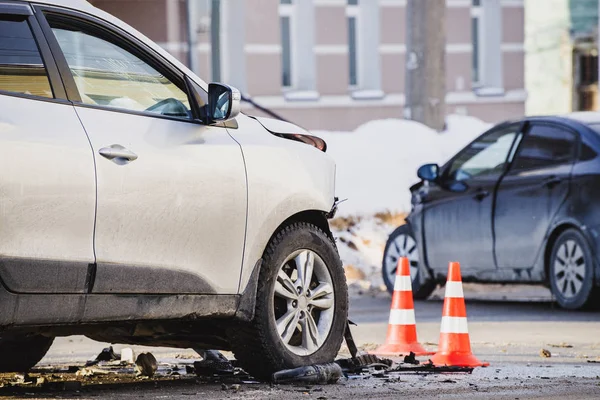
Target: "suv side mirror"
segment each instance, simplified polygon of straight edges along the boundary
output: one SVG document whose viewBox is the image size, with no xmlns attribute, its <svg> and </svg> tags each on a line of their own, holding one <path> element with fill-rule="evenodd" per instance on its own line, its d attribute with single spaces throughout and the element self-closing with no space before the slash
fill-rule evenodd
<svg viewBox="0 0 600 400">
<path fill-rule="evenodd" d="M 418 169 L 417 174 L 420 179 L 424 181 L 428 181 L 432 182 L 437 180 L 439 176 L 439 166 L 436 164 L 425 164 Z"/>
<path fill-rule="evenodd" d="M 224 122 L 235 118 L 240 113 L 241 93 L 235 88 L 224 84 L 216 83 L 210 83 L 208 93 L 208 118 L 213 122 Z"/>
</svg>

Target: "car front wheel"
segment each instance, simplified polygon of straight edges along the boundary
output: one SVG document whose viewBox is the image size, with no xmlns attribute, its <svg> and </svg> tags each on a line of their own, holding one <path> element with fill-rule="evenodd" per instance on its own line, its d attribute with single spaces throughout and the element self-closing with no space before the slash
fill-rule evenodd
<svg viewBox="0 0 600 400">
<path fill-rule="evenodd" d="M 577 229 L 566 229 L 557 239 L 553 246 L 550 261 L 549 269 L 551 289 L 556 300 L 561 307 L 568 309 L 578 309 L 590 304 L 597 296 L 598 290 L 593 283 L 593 255 L 585 237 Z"/>
<path fill-rule="evenodd" d="M 412 283 L 413 298 L 422 300 L 427 298 L 435 289 L 437 285 L 433 280 L 429 281 L 421 282 L 419 274 L 419 255 L 418 246 L 411 228 L 407 225 L 402 225 L 394 230 L 390 235 L 386 243 L 382 265 L 382 274 L 384 282 L 389 292 L 392 293 L 394 289 L 395 279 L 397 268 L 399 258 L 404 257 L 408 258 L 410 265 L 410 271 Z"/>
<path fill-rule="evenodd" d="M 334 243 L 328 235 L 316 226 L 306 223 L 293 223 L 280 230 L 271 240 L 264 254 L 258 285 L 254 320 L 231 331 L 231 344 L 236 357 L 249 373 L 259 379 L 268 380 L 274 372 L 284 369 L 333 361 L 339 351 L 346 326 L 348 305 L 347 287 L 341 261 Z"/>
</svg>

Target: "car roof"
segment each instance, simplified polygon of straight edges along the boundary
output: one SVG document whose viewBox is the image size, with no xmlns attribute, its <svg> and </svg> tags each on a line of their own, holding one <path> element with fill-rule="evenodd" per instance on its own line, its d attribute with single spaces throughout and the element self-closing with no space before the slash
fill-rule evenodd
<svg viewBox="0 0 600 400">
<path fill-rule="evenodd" d="M 552 116 L 548 115 L 544 116 L 534 116 L 524 117 L 522 121 L 542 121 L 557 122 L 573 126 L 574 125 L 587 125 L 600 124 L 600 112 L 590 111 L 584 111 L 582 112 L 576 112 L 560 115 Z"/>
<path fill-rule="evenodd" d="M 575 112 L 568 114 L 564 115 L 564 119 L 565 118 L 577 121 L 583 123 L 587 125 L 594 124 L 600 124 L 600 112 L 592 111 L 586 111 L 584 112 Z"/>
<path fill-rule="evenodd" d="M 170 62 L 187 75 L 195 82 L 206 91 L 208 90 L 208 84 L 198 77 L 184 65 L 173 56 L 139 31 L 122 21 L 108 13 L 95 7 L 86 0 L 21 0 L 24 3 L 55 6 L 82 12 L 92 15 L 105 21 L 127 32 L 141 41 Z"/>
</svg>

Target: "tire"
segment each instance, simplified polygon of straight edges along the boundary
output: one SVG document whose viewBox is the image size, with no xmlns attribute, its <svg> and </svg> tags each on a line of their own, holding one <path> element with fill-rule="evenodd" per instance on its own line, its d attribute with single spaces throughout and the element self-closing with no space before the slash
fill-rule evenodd
<svg viewBox="0 0 600 400">
<path fill-rule="evenodd" d="M 409 225 L 402 225 L 394 230 L 390 235 L 387 241 L 382 262 L 382 277 L 389 293 L 393 293 L 397 264 L 399 257 L 405 257 L 409 258 L 411 274 L 413 297 L 414 299 L 423 300 L 428 298 L 435 289 L 437 285 L 435 281 L 429 280 L 421 283 L 420 276 L 418 244 Z"/>
<path fill-rule="evenodd" d="M 559 235 L 553 246 L 548 268 L 551 290 L 557 302 L 562 308 L 575 310 L 590 305 L 598 296 L 598 288 L 594 288 L 594 261 L 592 251 L 585 237 L 577 229 L 568 229 Z"/>
<path fill-rule="evenodd" d="M 344 272 L 335 244 L 327 234 L 312 224 L 298 222 L 286 226 L 273 236 L 264 254 L 258 282 L 255 315 L 253 320 L 231 330 L 230 339 L 233 351 L 243 368 L 257 379 L 270 380 L 273 373 L 285 369 L 333 361 L 341 346 L 347 321 L 348 295 Z M 313 273 L 309 284 L 303 285 L 297 272 L 306 270 L 298 266 L 309 265 L 312 259 Z M 307 336 L 301 333 L 301 327 L 313 327 L 306 330 Z M 308 335 L 316 330 L 319 335 Z"/>
<path fill-rule="evenodd" d="M 50 338 L 38 335 L 17 338 L 15 337 L 6 338 L 0 337 L 0 372 L 27 372 L 39 362 L 46 354 L 53 342 L 54 338 Z"/>
</svg>

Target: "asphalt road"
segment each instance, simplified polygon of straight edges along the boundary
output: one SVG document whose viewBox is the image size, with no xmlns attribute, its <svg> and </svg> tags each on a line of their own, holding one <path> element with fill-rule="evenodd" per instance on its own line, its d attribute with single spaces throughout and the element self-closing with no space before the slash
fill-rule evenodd
<svg viewBox="0 0 600 400">
<path fill-rule="evenodd" d="M 310 387 L 287 385 L 242 384 L 239 388 L 229 385 L 199 383 L 191 377 L 170 382 L 136 381 L 86 389 L 78 393 L 33 393 L 29 395 L 15 394 L 15 398 L 50 398 L 63 397 L 119 399 L 187 399 L 191 397 L 241 399 L 283 398 L 298 399 L 396 398 L 401 395 L 419 398 L 519 399 L 534 398 L 561 399 L 600 399 L 600 362 L 600 345 L 600 312 L 575 312 L 562 310 L 554 306 L 546 290 L 538 287 L 493 286 L 466 285 L 467 309 L 473 351 L 479 359 L 491 362 L 490 368 L 477 368 L 472 374 L 432 375 L 403 374 L 385 378 L 357 377 L 332 385 Z M 373 349 L 385 339 L 390 298 L 386 293 L 375 296 L 362 296 L 351 299 L 350 319 L 358 324 L 353 330 L 355 338 L 362 349 Z M 93 358 L 105 345 L 80 337 L 58 338 L 42 364 L 47 365 L 83 365 L 87 359 Z M 443 292 L 438 292 L 432 300 L 415 302 L 418 335 L 420 340 L 426 347 L 435 350 L 438 341 Z M 192 363 L 195 356 L 195 352 L 169 349 L 158 349 L 135 347 L 136 353 L 148 350 L 153 352 L 162 363 Z M 546 349 L 553 355 L 549 358 L 540 357 L 540 349 Z M 509 302 L 506 298 L 517 299 Z M 114 346 L 118 351 L 122 346 Z"/>
</svg>

